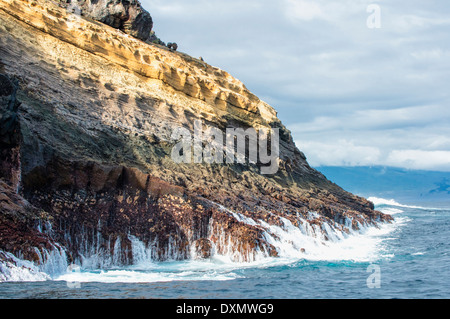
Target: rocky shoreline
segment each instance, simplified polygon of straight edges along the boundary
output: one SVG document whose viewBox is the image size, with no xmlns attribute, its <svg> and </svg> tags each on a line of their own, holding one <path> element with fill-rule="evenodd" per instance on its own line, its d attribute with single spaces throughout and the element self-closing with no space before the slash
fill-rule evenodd
<svg viewBox="0 0 450 319">
<path fill-rule="evenodd" d="M 345 191 L 309 166 L 303 153 L 297 149 L 289 132 L 277 118 L 275 110 L 248 91 L 242 83 L 224 71 L 189 56 L 143 40 L 139 32 L 150 33 L 153 25 L 149 22 L 130 35 L 86 17 L 80 17 L 74 22 L 67 10 L 52 1 L 36 0 L 5 0 L 0 3 L 0 100 L 1 137 L 0 204 L 0 250 L 39 264 L 46 263 L 45 252 L 63 249 L 68 263 L 85 261 L 98 255 L 111 264 L 133 264 L 138 243 L 149 249 L 150 259 L 162 261 L 170 259 L 207 258 L 215 254 L 228 255 L 232 260 L 248 262 L 260 257 L 275 257 L 280 255 L 275 234 L 270 232 L 270 227 L 296 227 L 327 242 L 334 232 L 347 232 L 389 221 L 393 218 L 376 211 L 372 203 Z M 256 164 L 178 164 L 171 161 L 170 150 L 174 146 L 169 134 L 176 127 L 184 127 L 192 131 L 194 119 L 223 130 L 230 127 L 278 128 L 280 132 L 279 171 L 273 175 L 261 175 Z M 308 253 L 302 246 L 297 251 Z"/>
</svg>

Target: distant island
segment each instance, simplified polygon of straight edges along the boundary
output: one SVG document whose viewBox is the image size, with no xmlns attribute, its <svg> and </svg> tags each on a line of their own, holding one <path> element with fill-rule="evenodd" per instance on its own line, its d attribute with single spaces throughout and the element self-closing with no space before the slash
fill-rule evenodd
<svg viewBox="0 0 450 319">
<path fill-rule="evenodd" d="M 362 196 L 378 196 L 386 198 L 394 198 L 408 202 L 420 200 L 421 202 L 426 201 L 450 201 L 450 172 L 429 171 L 380 166 L 343 167 L 334 166 L 315 167 L 320 171 L 328 178 L 334 181 L 346 189 Z"/>
</svg>

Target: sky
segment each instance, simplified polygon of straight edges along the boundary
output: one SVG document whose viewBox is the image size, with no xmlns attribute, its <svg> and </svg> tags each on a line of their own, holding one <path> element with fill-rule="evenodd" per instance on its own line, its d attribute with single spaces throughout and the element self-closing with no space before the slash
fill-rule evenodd
<svg viewBox="0 0 450 319">
<path fill-rule="evenodd" d="M 149 11 L 154 21 L 154 31 L 165 42 L 177 42 L 180 51 L 195 57 L 203 57 L 207 63 L 225 70 L 243 82 L 249 90 L 274 107 L 283 123 L 291 132 L 298 148 L 303 151 L 311 166 L 370 166 L 381 165 L 415 169 L 450 171 L 450 8 L 448 0 L 391 0 L 387 1 L 345 0 L 248 0 L 244 1 L 192 0 L 141 0 L 143 7 Z"/>
</svg>

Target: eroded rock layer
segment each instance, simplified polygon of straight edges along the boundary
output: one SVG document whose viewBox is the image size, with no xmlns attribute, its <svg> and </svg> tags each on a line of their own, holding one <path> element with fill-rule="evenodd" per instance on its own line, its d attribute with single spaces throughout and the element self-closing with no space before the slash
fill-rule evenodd
<svg viewBox="0 0 450 319">
<path fill-rule="evenodd" d="M 0 5 L 0 23 L 1 123 L 1 210 L 0 249 L 20 254 L 30 260 L 36 259 L 29 247 L 64 247 L 70 260 L 85 261 L 99 256 L 113 264 L 136 263 L 138 243 L 148 249 L 149 258 L 156 260 L 196 258 L 207 258 L 215 254 L 229 255 L 235 261 L 250 261 L 260 256 L 278 256 L 280 252 L 276 245 L 276 236 L 269 231 L 271 226 L 293 226 L 329 240 L 329 227 L 344 232 L 366 225 L 389 221 L 390 217 L 375 211 L 372 203 L 343 190 L 308 165 L 305 157 L 296 147 L 289 132 L 278 119 L 273 108 L 248 91 L 242 83 L 224 71 L 184 54 L 146 43 L 107 25 L 71 13 L 51 1 L 36 0 L 1 0 Z M 227 127 L 254 128 L 278 128 L 280 132 L 279 171 L 272 175 L 261 175 L 257 164 L 177 164 L 170 158 L 174 141 L 170 138 L 174 128 L 183 127 L 193 131 L 195 119 L 224 131 Z M 36 239 L 6 245 L 18 226 L 23 232 Z"/>
</svg>

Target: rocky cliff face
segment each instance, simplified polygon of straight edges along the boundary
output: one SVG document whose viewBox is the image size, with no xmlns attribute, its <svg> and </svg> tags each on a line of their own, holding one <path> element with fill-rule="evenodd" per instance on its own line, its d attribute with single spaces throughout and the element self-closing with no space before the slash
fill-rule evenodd
<svg viewBox="0 0 450 319">
<path fill-rule="evenodd" d="M 215 254 L 227 255 L 235 261 L 250 261 L 256 258 L 281 255 L 274 227 L 292 226 L 328 241 L 333 233 L 344 233 L 363 226 L 389 221 L 390 217 L 377 212 L 369 201 L 346 192 L 309 166 L 304 156 L 296 147 L 289 132 L 278 119 L 273 108 L 256 97 L 239 81 L 224 71 L 184 54 L 140 41 L 152 25 L 128 31 L 145 17 L 150 24 L 151 16 L 127 13 L 129 19 L 105 24 L 69 13 L 66 8 L 45 0 L 2 0 L 0 4 L 1 142 L 1 206 L 0 250 L 17 253 L 27 259 L 44 261 L 39 253 L 52 247 L 64 247 L 70 261 L 96 260 L 92 266 L 134 263 L 137 242 L 148 249 L 149 258 L 158 260 L 196 258 L 205 258 Z M 280 133 L 279 171 L 272 175 L 260 175 L 259 164 L 215 164 L 175 163 L 170 156 L 174 143 L 170 133 L 181 126 L 193 132 L 195 119 L 221 130 L 228 128 L 278 128 Z M 104 1 L 78 2 L 83 10 L 88 5 L 97 16 L 98 8 Z M 29 239 L 10 241 L 18 226 Z M 118 6 L 136 2 L 115 1 Z M 309 252 L 296 246 L 298 252 Z"/>
<path fill-rule="evenodd" d="M 65 8 L 67 12 L 78 15 L 90 18 L 122 31 L 134 37 L 144 41 L 148 40 L 150 38 L 153 25 L 152 19 L 150 15 L 146 10 L 142 8 L 140 3 L 136 0 L 60 0 L 59 3 L 61 7 Z"/>
</svg>

